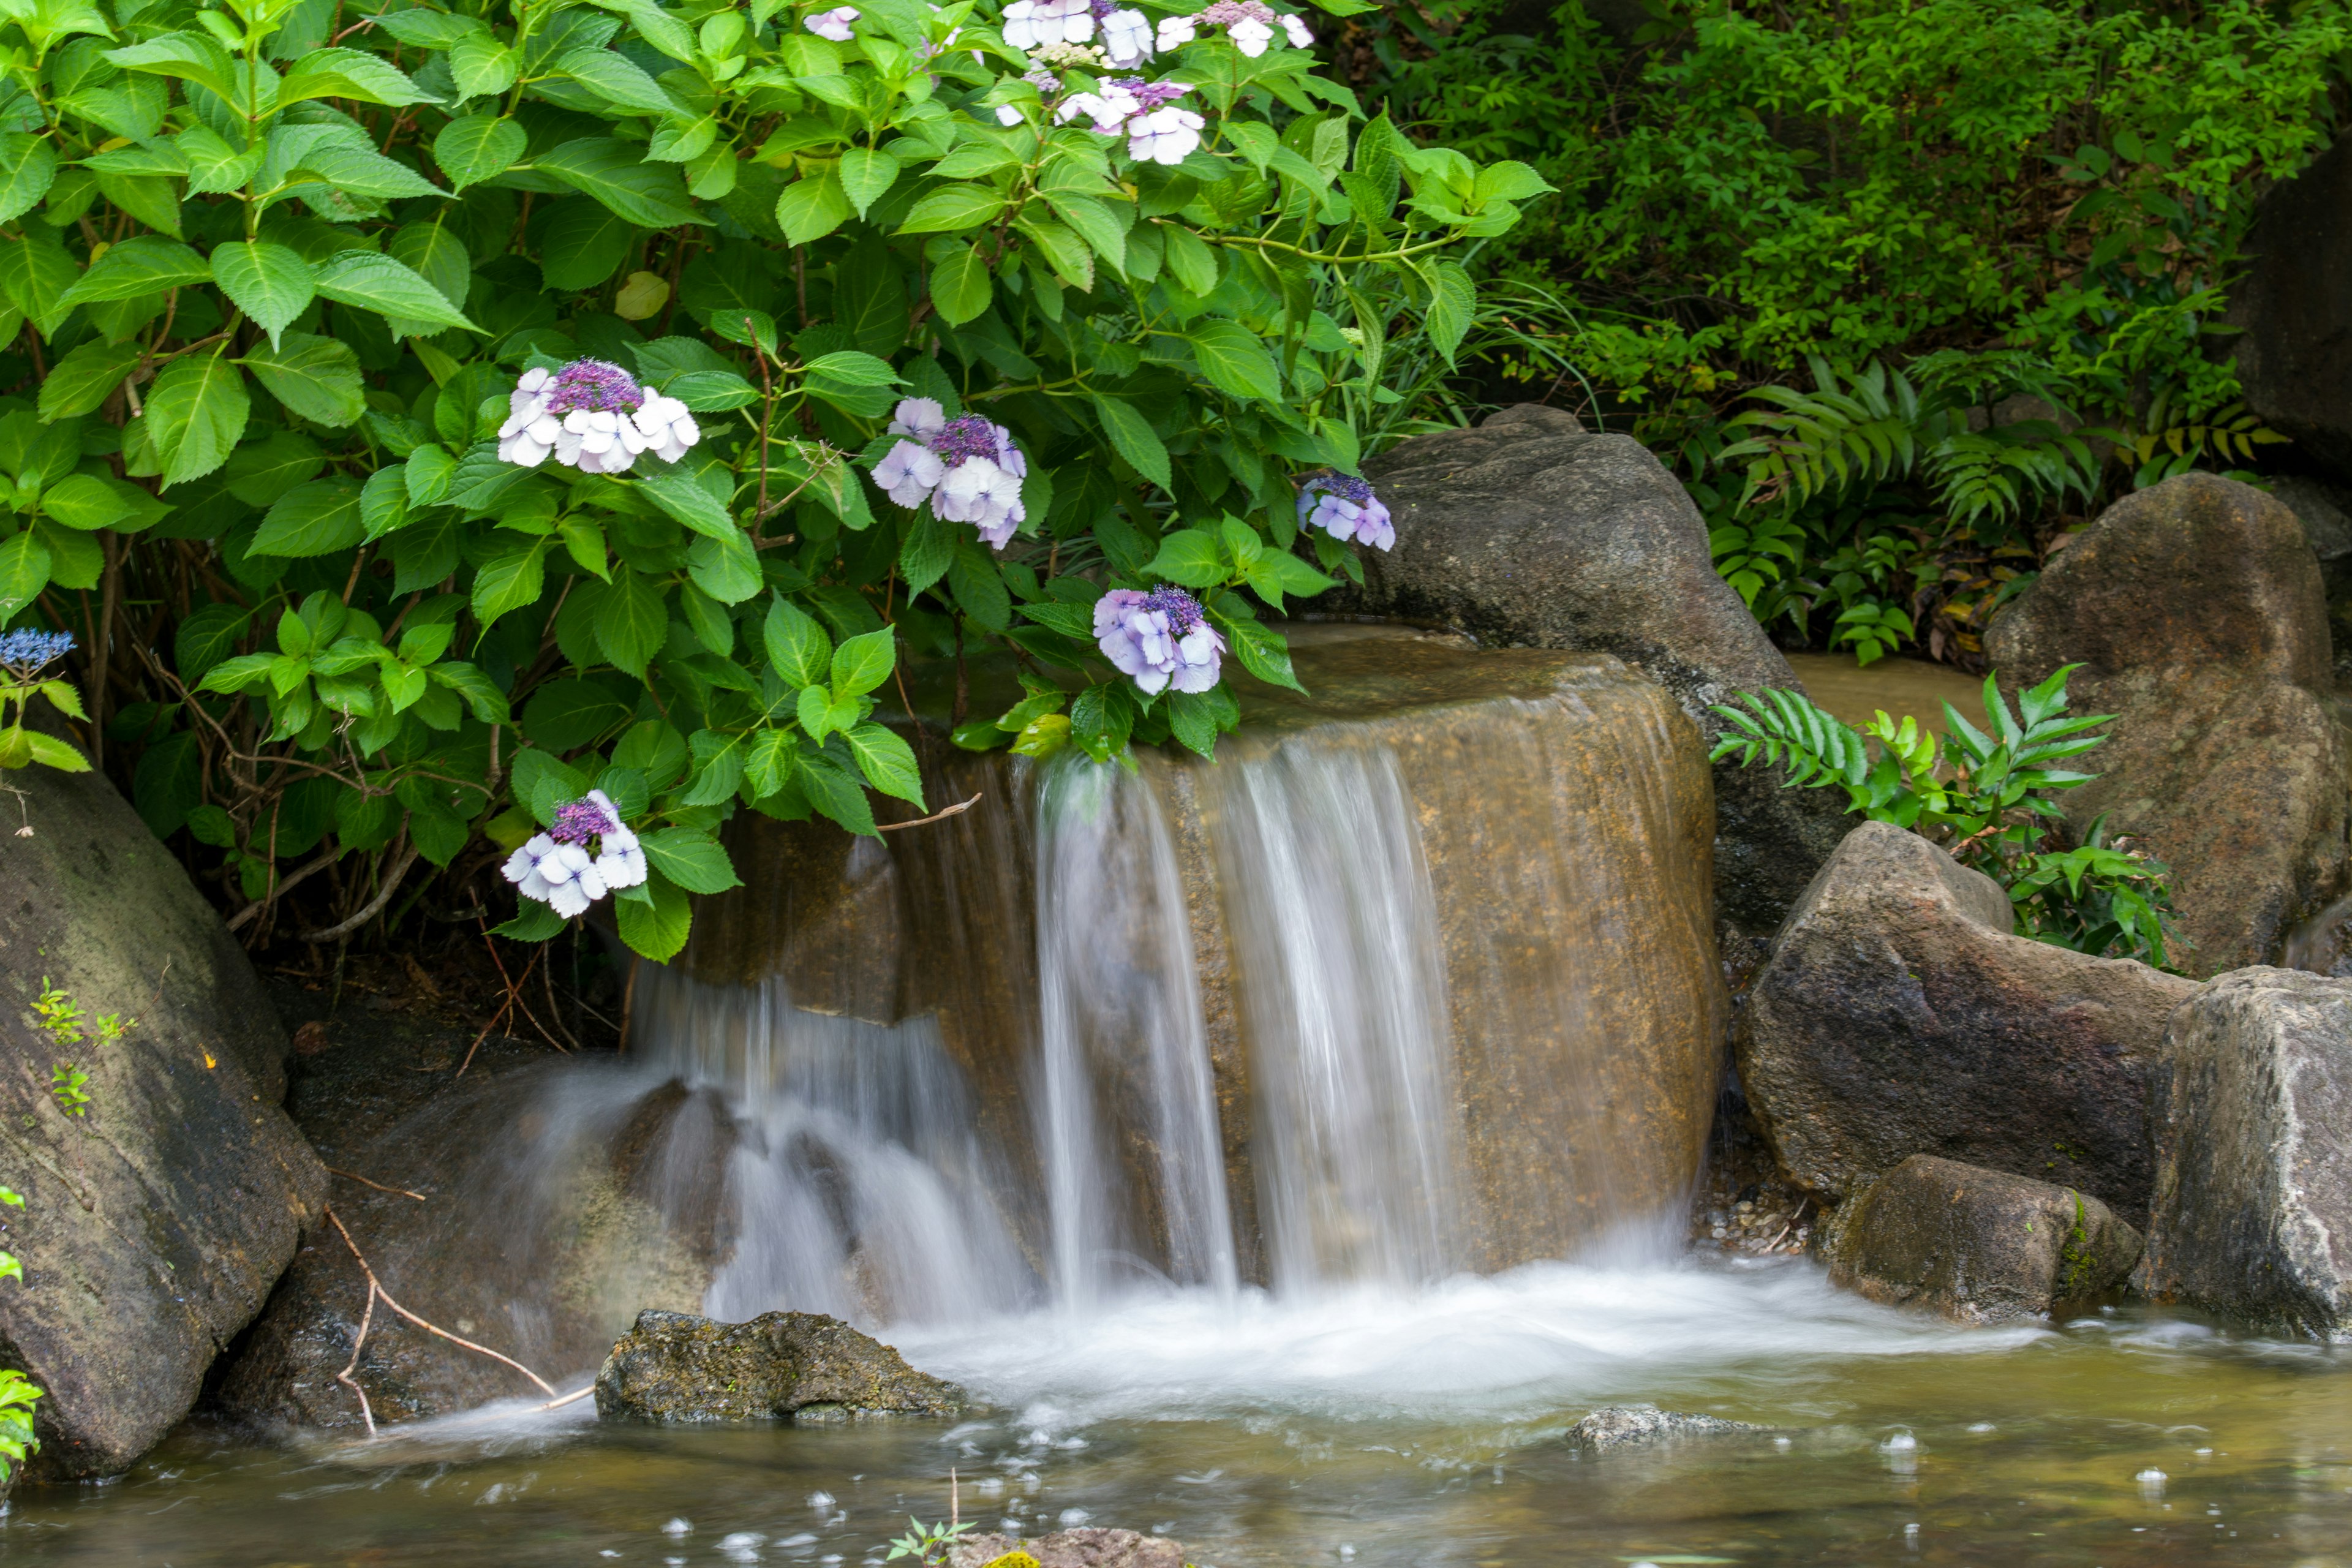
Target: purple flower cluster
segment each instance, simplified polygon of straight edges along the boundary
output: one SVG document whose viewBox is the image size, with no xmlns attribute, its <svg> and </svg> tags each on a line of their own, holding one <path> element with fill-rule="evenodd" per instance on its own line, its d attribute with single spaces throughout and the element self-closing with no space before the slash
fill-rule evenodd
<svg viewBox="0 0 2352 1568">
<path fill-rule="evenodd" d="M 1205 120 L 1199 113 L 1175 106 L 1174 100 L 1191 90 L 1187 85 L 1171 82 L 1148 82 L 1138 77 L 1104 81 L 1100 91 L 1074 93 L 1056 108 L 1054 118 L 1062 124 L 1082 114 L 1090 119 L 1097 134 L 1128 136 L 1129 156 L 1139 163 L 1152 162 L 1170 166 L 1180 163 L 1201 143 Z"/>
<path fill-rule="evenodd" d="M 1336 540 L 1352 540 L 1388 552 L 1394 544 L 1394 531 L 1390 511 L 1363 479 L 1327 469 L 1309 476 L 1300 489 L 1297 508 L 1302 526 L 1319 527 Z"/>
<path fill-rule="evenodd" d="M 929 398 L 908 398 L 898 403 L 887 433 L 906 437 L 892 447 L 874 470 L 873 478 L 895 503 L 914 510 L 928 501 L 941 521 L 972 523 L 983 542 L 1001 551 L 1027 514 L 1020 495 L 1027 462 L 1006 428 L 974 414 L 949 420 L 941 404 Z"/>
<path fill-rule="evenodd" d="M 43 632 L 28 628 L 0 634 L 0 665 L 22 678 L 29 678 L 71 651 L 75 646 L 74 636 L 68 632 Z"/>
<path fill-rule="evenodd" d="M 649 450 L 665 461 L 677 462 L 700 439 L 698 426 L 684 402 L 641 387 L 625 369 L 606 362 L 583 358 L 551 373 L 542 367 L 527 370 L 509 396 L 510 416 L 499 429 L 499 455 L 503 461 L 536 468 L 551 454 L 562 463 L 591 473 L 616 473 L 630 469 L 637 456 Z"/>
<path fill-rule="evenodd" d="M 555 374 L 547 399 L 548 411 L 561 416 L 575 411 L 634 413 L 644 404 L 646 394 L 625 369 L 610 363 L 593 359 L 580 359 L 563 366 Z"/>
<path fill-rule="evenodd" d="M 1095 606 L 1094 627 L 1101 652 L 1148 695 L 1171 688 L 1181 692 L 1202 692 L 1217 685 L 1225 641 L 1209 622 L 1200 603 L 1181 588 L 1164 585 L 1147 592 L 1114 588 L 1103 595 Z"/>
<path fill-rule="evenodd" d="M 521 896 L 550 904 L 559 915 L 571 919 L 610 892 L 644 883 L 647 873 L 646 858 L 637 837 L 621 822 L 616 809 L 605 793 L 593 789 L 585 797 L 558 805 L 554 827 L 533 837 L 509 858 L 501 869 Z"/>
<path fill-rule="evenodd" d="M 1162 17 L 1158 26 L 1156 42 L 1159 51 L 1169 51 L 1193 41 L 1201 26 L 1224 26 L 1229 38 L 1242 54 L 1254 58 L 1264 54 L 1270 45 L 1277 24 L 1294 47 L 1307 48 L 1313 43 L 1313 35 L 1297 16 L 1276 13 L 1261 0 L 1217 0 L 1193 16 Z"/>
</svg>

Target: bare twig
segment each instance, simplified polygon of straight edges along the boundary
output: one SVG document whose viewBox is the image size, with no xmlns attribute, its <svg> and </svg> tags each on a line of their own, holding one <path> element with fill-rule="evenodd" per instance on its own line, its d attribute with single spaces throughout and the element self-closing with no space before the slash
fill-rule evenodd
<svg viewBox="0 0 2352 1568">
<path fill-rule="evenodd" d="M 226 927 L 233 931 L 253 920 L 278 896 L 330 864 L 341 854 L 340 847 L 331 847 L 315 858 L 278 881 L 271 892 L 228 918 Z"/>
<path fill-rule="evenodd" d="M 405 1189 L 384 1185 L 355 1173 L 334 1167 L 324 1166 L 330 1173 L 341 1176 L 379 1191 L 408 1197 L 420 1202 L 428 1201 L 425 1195 Z"/>
<path fill-rule="evenodd" d="M 368 903 L 348 919 L 330 928 L 303 933 L 300 940 L 317 944 L 339 940 L 356 931 L 376 916 L 387 905 L 408 869 L 418 857 L 418 849 L 412 838 L 386 873 L 377 892 Z"/>
<path fill-rule="evenodd" d="M 1765 1248 L 1768 1253 L 1775 1249 L 1794 1226 L 1805 1209 L 1811 1202 L 1811 1197 L 1801 1199 L 1800 1204 L 1792 1213 L 1790 1219 L 1781 1230 Z"/>
<path fill-rule="evenodd" d="M 363 1315 L 359 1342 L 355 1344 L 352 1363 L 339 1378 L 358 1391 L 358 1384 L 347 1375 L 357 1364 L 375 1300 L 379 1299 L 399 1317 L 440 1338 L 505 1364 L 527 1377 L 552 1400 L 558 1397 L 555 1389 L 541 1376 L 510 1357 L 443 1330 L 401 1305 L 383 1287 L 331 1205 L 323 1212 L 341 1236 L 370 1286 L 369 1304 Z M 371 1436 L 375 1434 L 372 1415 L 368 1414 L 364 1393 L 360 1394 Z"/>
<path fill-rule="evenodd" d="M 925 825 L 961 814 L 975 805 L 982 797 L 982 794 L 977 792 L 973 796 L 963 802 L 926 816 L 901 823 L 877 825 L 877 832 L 889 832 Z"/>
<path fill-rule="evenodd" d="M 552 1400 L 539 1407 L 541 1412 L 563 1407 L 588 1397 L 595 1392 L 595 1385 L 592 1384 L 586 1387 Z"/>
</svg>

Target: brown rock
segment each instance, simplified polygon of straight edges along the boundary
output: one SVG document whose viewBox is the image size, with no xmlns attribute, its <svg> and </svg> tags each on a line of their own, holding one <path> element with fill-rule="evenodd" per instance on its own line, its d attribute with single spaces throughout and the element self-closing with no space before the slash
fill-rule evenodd
<svg viewBox="0 0 2352 1568">
<path fill-rule="evenodd" d="M 176 861 L 103 777 L 33 768 L 13 774 L 33 836 L 0 835 L 0 1060 L 10 1083 L 12 1154 L 4 1180 L 26 1199 L 23 1210 L 6 1210 L 5 1247 L 22 1261 L 23 1280 L 0 1286 L 0 1364 L 22 1369 L 47 1394 L 36 1407 L 35 1477 L 98 1477 L 125 1470 L 189 1412 L 215 1355 L 255 1317 L 320 1205 L 325 1175 L 282 1109 L 288 1043 L 240 947 Z M 72 1040 L 37 1026 L 33 1009 L 46 982 L 67 993 L 88 1017 Z M 51 1093 L 53 1067 L 64 1060 L 89 1073 L 87 1113 L 68 1116 Z M 110 1044 L 99 1040 L 94 1019 L 110 1014 L 131 1021 Z"/>
<path fill-rule="evenodd" d="M 2077 538 L 1990 627 L 1986 649 L 2007 687 L 2033 684 L 2063 664 L 2082 664 L 2068 684 L 2074 710 L 2116 713 L 2106 742 L 2078 764 L 2102 776 L 2060 798 L 2077 832 L 2104 812 L 2111 832 L 2134 835 L 2169 866 L 2181 931 L 2194 942 L 2177 962 L 2200 976 L 2276 959 L 2291 926 L 2344 890 L 2348 877 L 2347 745 L 2334 711 L 2332 655 L 2320 570 L 2294 511 L 2263 491 L 2213 476 L 2192 473 L 2123 499 Z"/>
<path fill-rule="evenodd" d="M 1683 487 L 1648 451 L 1627 436 L 1590 434 L 1567 412 L 1527 404 L 1492 415 L 1478 429 L 1426 434 L 1402 444 L 1366 468 L 1395 518 L 1395 549 L 1366 554 L 1362 608 L 1460 628 L 1487 644 L 1609 652 L 1665 686 L 1710 744 L 1723 727 L 1711 707 L 1766 688 L 1801 689 L 1787 662 L 1713 566 L 1705 524 Z M 1774 926 L 1851 824 L 1829 792 L 1781 790 L 1776 771 L 1744 769 L 1728 760 L 1714 771 L 1718 823 L 1715 870 L 1718 913 L 1761 932 Z"/>
<path fill-rule="evenodd" d="M 2146 1215 L 2152 1165 L 2145 1125 L 2148 1075 L 2161 1053 L 2166 1019 L 2196 984 L 2131 962 L 2094 958 L 2011 934 L 2010 901 L 1997 884 L 1914 834 L 1872 822 L 1850 834 L 1799 903 L 1751 990 L 1736 1045 L 1742 1084 L 1785 1169 L 1797 1183 L 1836 1201 L 1915 1154 L 1928 1153 L 2015 1174 L 2065 1181 L 2129 1218 Z"/>
<path fill-rule="evenodd" d="M 952 1416 L 966 1406 L 960 1388 L 909 1368 L 897 1352 L 830 1316 L 799 1312 L 771 1312 L 744 1323 L 721 1323 L 687 1313 L 646 1310 L 614 1345 L 595 1383 L 595 1400 L 600 1417 L 667 1422 L 731 1421 L 791 1416 L 802 1419 L 898 1414 Z"/>
<path fill-rule="evenodd" d="M 1695 1437 L 1714 1437 L 1764 1434 L 1768 1427 L 1705 1415 L 1664 1411 L 1647 1405 L 1605 1407 L 1590 1412 L 1571 1427 L 1568 1439 L 1570 1446 L 1602 1453 L 1618 1447 L 1667 1444 Z"/>
<path fill-rule="evenodd" d="M 2153 1104 L 2158 1167 L 2146 1258 L 2135 1284 L 2154 1297 L 2191 1302 L 2259 1325 L 2338 1342 L 2352 1338 L 2352 982 L 2257 967 L 2219 977 L 2174 1015 Z"/>
<path fill-rule="evenodd" d="M 1926 1155 L 1914 1155 L 1840 1206 L 1823 1243 L 1832 1281 L 1887 1305 L 1920 1306 L 1962 1322 L 1983 1323 L 2044 1315 L 2067 1303 L 2084 1301 L 2122 1283 L 2141 1253 L 2141 1237 L 2101 1202 L 2077 1190 Z"/>
<path fill-rule="evenodd" d="M 2352 330 L 2352 300 L 2343 284 L 2352 262 L 2352 232 L 2345 216 L 2352 210 L 2352 145 L 2338 140 L 2295 177 L 2277 183 L 2263 198 L 2246 247 L 2252 263 L 2232 291 L 2228 319 L 2243 331 L 2231 341 L 2247 405 L 2275 429 L 2294 438 L 2297 450 L 2327 466 L 2336 477 L 2352 480 L 2352 356 L 2346 353 L 2347 331 Z"/>
<path fill-rule="evenodd" d="M 1089 1527 L 1067 1530 L 1037 1539 L 1024 1540 L 999 1534 L 972 1534 L 960 1539 L 946 1556 L 947 1568 L 1186 1568 L 1186 1550 L 1175 1541 L 1127 1530 Z"/>
</svg>

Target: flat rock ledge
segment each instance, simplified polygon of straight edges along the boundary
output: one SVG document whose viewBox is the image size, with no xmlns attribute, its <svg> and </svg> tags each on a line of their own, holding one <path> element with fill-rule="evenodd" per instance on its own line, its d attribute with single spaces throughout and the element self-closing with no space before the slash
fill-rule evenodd
<svg viewBox="0 0 2352 1568">
<path fill-rule="evenodd" d="M 999 1534 L 975 1534 L 960 1539 L 949 1552 L 946 1568 L 1186 1568 L 1186 1550 L 1175 1541 L 1121 1529 L 1090 1527 L 1073 1529 L 1029 1541 Z"/>
<path fill-rule="evenodd" d="M 1769 1427 L 1703 1415 L 1664 1411 L 1650 1405 L 1601 1407 L 1588 1414 L 1570 1429 L 1568 1440 L 1571 1446 L 1598 1453 L 1626 1447 L 1655 1445 L 1694 1438 L 1767 1434 Z"/>
<path fill-rule="evenodd" d="M 594 1399 L 601 1418 L 668 1423 L 745 1421 L 784 1418 L 803 1425 L 887 1415 L 955 1415 L 970 1403 L 961 1388 L 910 1368 L 896 1351 L 829 1315 L 772 1312 L 742 1323 L 724 1323 L 689 1314 L 649 1310 L 640 1313 L 633 1328 L 616 1342 L 597 1376 Z"/>
</svg>

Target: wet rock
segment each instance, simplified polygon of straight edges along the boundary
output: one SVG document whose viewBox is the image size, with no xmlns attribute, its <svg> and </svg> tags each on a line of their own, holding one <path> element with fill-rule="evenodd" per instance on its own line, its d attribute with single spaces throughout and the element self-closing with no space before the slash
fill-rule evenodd
<svg viewBox="0 0 2352 1568">
<path fill-rule="evenodd" d="M 2233 289 L 2227 319 L 2243 331 L 2233 339 L 2236 366 L 2248 407 L 2278 431 L 2294 438 L 2297 451 L 2352 481 L 2352 358 L 2345 346 L 2352 326 L 2352 296 L 2343 284 L 2352 262 L 2352 147 L 2340 140 L 2295 177 L 2276 184 L 2263 197 L 2246 245 L 2252 265 Z"/>
<path fill-rule="evenodd" d="M 974 1534 L 961 1538 L 948 1552 L 946 1568 L 1186 1568 L 1186 1550 L 1175 1541 L 1127 1530 L 1089 1527 L 1066 1530 L 1037 1539 L 1024 1540 L 1000 1534 Z"/>
<path fill-rule="evenodd" d="M 324 1173 L 282 1109 L 288 1045 L 243 951 L 176 862 L 103 777 L 34 768 L 11 775 L 33 835 L 0 834 L 0 1054 L 13 1086 L 6 1184 L 24 1196 L 0 1240 L 23 1263 L 23 1281 L 0 1286 L 0 1364 L 21 1368 L 47 1394 L 36 1408 L 36 1478 L 96 1477 L 124 1470 L 188 1412 L 216 1354 L 257 1312 L 320 1205 Z M 67 994 L 87 1017 L 71 1040 L 39 1026 L 33 1010 L 46 983 Z M 64 1061 L 88 1073 L 86 1113 L 69 1116 L 51 1092 L 53 1068 Z M 100 1044 L 95 1020 L 109 1014 L 130 1021 L 118 1039 Z M 20 801 L 0 798 L 12 819 Z"/>
<path fill-rule="evenodd" d="M 2284 970 L 2255 967 L 2220 977 L 2174 1016 L 2152 1108 L 2158 1160 L 2146 1257 L 2134 1283 L 2153 1297 L 2186 1301 L 2270 1327 L 2342 1342 L 2352 1338 L 2352 983 Z"/>
<path fill-rule="evenodd" d="M 666 1422 L 733 1421 L 793 1415 L 802 1422 L 890 1414 L 951 1415 L 964 1408 L 965 1395 L 958 1387 L 909 1368 L 897 1352 L 835 1318 L 803 1312 L 770 1312 L 745 1323 L 728 1324 L 680 1312 L 646 1310 L 614 1347 L 595 1382 L 595 1402 L 601 1417 Z"/>
<path fill-rule="evenodd" d="M 1960 1322 L 1987 1323 L 2045 1315 L 2057 1307 L 2087 1300 L 2121 1284 L 2140 1255 L 2141 1237 L 2101 1202 L 2074 1189 L 1927 1155 L 1914 1155 L 1840 1206 L 1823 1243 L 1832 1281 L 1883 1303 L 1927 1308 Z"/>
<path fill-rule="evenodd" d="M 2132 962 L 2095 958 L 2010 934 L 2011 906 L 2000 887 L 1912 833 L 1874 822 L 1855 828 L 1807 890 L 1751 988 L 1735 1043 L 1742 1085 L 1784 1168 L 1798 1184 L 1835 1202 L 1919 1152 L 2074 1185 L 2130 1220 L 2146 1215 L 2153 1165 L 2146 1129 L 2147 1078 L 2162 1051 L 2166 1019 L 2197 985 Z"/>
<path fill-rule="evenodd" d="M 1800 686 L 1788 664 L 1712 563 L 1705 524 L 1682 487 L 1647 450 L 1626 436 L 1589 434 L 1566 412 L 1528 405 L 1500 411 L 1476 429 L 1427 434 L 1402 444 L 1367 467 L 1396 521 L 1394 551 L 1367 554 L 1361 608 L 1464 629 L 1486 643 L 1612 653 L 1666 687 L 1711 743 L 1723 726 L 1710 709 L 1738 692 Z M 1780 790 L 1777 773 L 1723 763 L 1715 772 L 1718 826 L 1715 868 L 1717 912 L 1751 930 L 1771 930 L 1851 824 L 1829 792 Z"/>
<path fill-rule="evenodd" d="M 1704 1415 L 1664 1411 L 1650 1405 L 1603 1407 L 1589 1413 L 1571 1427 L 1568 1440 L 1571 1446 L 1598 1452 L 1631 1446 L 1667 1443 L 1691 1438 L 1762 1434 L 1770 1428 Z"/>
<path fill-rule="evenodd" d="M 2116 713 L 2107 742 L 2081 764 L 2102 776 L 2060 799 L 2077 832 L 2104 812 L 2112 831 L 2134 835 L 2169 866 L 2181 931 L 2195 943 L 2177 962 L 2200 976 L 2277 959 L 2290 926 L 2345 890 L 2347 880 L 2347 747 L 2336 714 L 2330 637 L 2319 564 L 2294 512 L 2275 497 L 2212 475 L 2190 474 L 2121 500 L 2075 539 L 1989 630 L 1987 653 L 2008 686 L 2032 685 L 2064 663 L 2083 665 L 2069 680 L 2074 710 Z"/>
<path fill-rule="evenodd" d="M 346 1008 L 321 1029 L 325 1049 L 297 1060 L 289 1107 L 328 1165 L 333 1206 L 387 1290 L 429 1321 L 514 1358 L 559 1385 L 587 1378 L 645 1304 L 699 1308 L 716 1260 L 709 1245 L 732 1124 L 715 1097 L 614 1068 L 556 1068 L 552 1050 L 447 1025 L 427 1016 Z M 245 1422 L 331 1428 L 361 1425 L 358 1396 L 336 1377 L 351 1361 L 369 1288 L 341 1233 L 324 1224 L 312 1226 L 260 1318 L 235 1348 L 213 1398 L 217 1414 Z M 379 1425 L 430 1416 L 538 1392 L 516 1371 L 405 1322 L 379 1303 L 353 1373 Z M 275 998 L 289 1025 L 320 1022 L 327 996 L 281 988 Z"/>
</svg>

